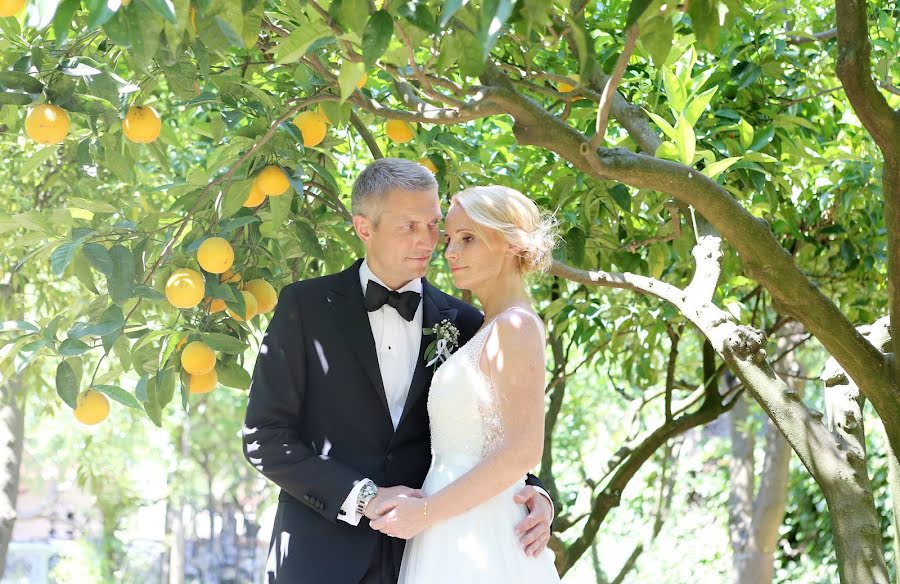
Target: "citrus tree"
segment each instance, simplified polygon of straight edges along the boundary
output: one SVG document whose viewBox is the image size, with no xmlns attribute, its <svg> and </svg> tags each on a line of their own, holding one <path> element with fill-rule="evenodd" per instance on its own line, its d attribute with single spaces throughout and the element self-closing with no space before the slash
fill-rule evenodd
<svg viewBox="0 0 900 584">
<path fill-rule="evenodd" d="M 116 407 L 134 408 L 160 426 L 174 402 L 189 410 L 192 396 L 220 385 L 246 390 L 255 343 L 284 283 L 341 269 L 363 252 L 348 223 L 348 185 L 368 160 L 387 155 L 415 159 L 435 172 L 445 194 L 474 183 L 499 182 L 518 188 L 558 215 L 564 241 L 549 279 L 533 289 L 552 331 L 547 456 L 541 470 L 557 501 L 566 500 L 554 486 L 552 440 L 573 366 L 594 366 L 616 353 L 621 376 L 640 386 L 666 379 L 658 418 L 610 460 L 610 471 L 589 492 L 589 511 L 560 515 L 553 545 L 563 572 L 583 555 L 633 476 L 668 440 L 725 412 L 744 388 L 760 403 L 821 487 L 834 513 L 835 541 L 842 581 L 888 581 L 866 465 L 862 399 L 869 399 L 885 428 L 894 461 L 900 444 L 900 390 L 897 372 L 898 150 L 896 8 L 839 0 L 833 8 L 808 3 L 788 12 L 779 2 L 694 1 L 683 6 L 647 0 L 591 5 L 583 0 L 447 2 L 144 0 L 103 2 L 91 0 L 10 0 L 0 3 L 2 158 L 16 191 L 3 202 L 4 274 L 15 297 L 40 300 L 29 314 L 10 314 L 0 372 L 5 378 L 36 360 L 55 363 L 55 392 L 83 424 L 99 423 Z M 811 409 L 773 370 L 764 341 L 789 319 L 799 321 L 836 361 L 828 376 L 829 418 Z M 679 339 L 694 339 L 692 399 L 678 403 L 673 374 Z M 641 294 L 609 305 L 597 286 L 628 289 Z M 725 367 L 736 373 L 741 385 L 724 396 L 717 383 Z M 779 315 L 773 323 L 754 320 L 759 302 Z M 640 358 L 657 347 L 669 353 Z"/>
</svg>

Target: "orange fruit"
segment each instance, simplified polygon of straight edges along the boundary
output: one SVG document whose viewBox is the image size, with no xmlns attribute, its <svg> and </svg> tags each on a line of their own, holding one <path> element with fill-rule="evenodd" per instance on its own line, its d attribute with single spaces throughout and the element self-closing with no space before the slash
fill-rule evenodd
<svg viewBox="0 0 900 584">
<path fill-rule="evenodd" d="M 139 144 L 147 144 L 153 142 L 159 137 L 162 125 L 160 117 L 156 110 L 150 106 L 139 106 L 130 107 L 123 122 L 123 134 L 129 141 Z"/>
<path fill-rule="evenodd" d="M 106 419 L 110 410 L 110 406 L 108 398 L 102 393 L 92 390 L 86 390 L 77 397 L 76 407 L 74 411 L 74 415 L 77 420 L 83 424 L 88 425 L 94 425 L 99 423 Z"/>
<path fill-rule="evenodd" d="M 389 120 L 386 124 L 385 128 L 388 136 L 391 140 L 397 143 L 403 143 L 411 141 L 415 136 L 412 126 L 407 122 L 400 120 Z"/>
<path fill-rule="evenodd" d="M 206 374 L 194 375 L 190 375 L 189 386 L 189 390 L 191 394 L 202 394 L 207 393 L 216 387 L 218 381 L 216 369 L 214 368 Z"/>
<path fill-rule="evenodd" d="M 243 207 L 253 208 L 262 204 L 265 200 L 267 196 L 260 188 L 255 180 L 251 187 L 247 200 L 243 203 Z"/>
<path fill-rule="evenodd" d="M 261 314 L 269 312 L 274 309 L 277 303 L 277 293 L 272 285 L 268 282 L 262 279 L 255 279 L 246 283 L 244 289 L 249 292 L 255 297 L 257 305 L 257 314 Z"/>
<path fill-rule="evenodd" d="M 19 13 L 26 6 L 26 0 L 0 0 L 0 17 L 12 17 Z"/>
<path fill-rule="evenodd" d="M 225 310 L 226 306 L 225 301 L 220 299 L 216 299 L 211 297 L 205 297 L 203 305 L 204 310 L 207 310 L 211 313 L 216 313 Z"/>
<path fill-rule="evenodd" d="M 178 308 L 193 308 L 203 299 L 205 286 L 205 282 L 203 276 L 197 271 L 187 268 L 183 268 L 174 271 L 168 278 L 165 289 L 165 294 L 169 302 L 174 306 Z"/>
<path fill-rule="evenodd" d="M 70 125 L 67 113 L 57 106 L 50 104 L 40 104 L 31 109 L 27 115 L 25 122 L 26 133 L 31 139 L 40 144 L 53 144 L 61 142 L 68 133 Z"/>
<path fill-rule="evenodd" d="M 425 157 L 418 160 L 418 163 L 426 168 L 434 174 L 436 174 L 438 170 L 436 166 L 429 158 Z"/>
<path fill-rule="evenodd" d="M 211 237 L 203 241 L 198 249 L 196 256 L 199 264 L 203 270 L 215 274 L 220 274 L 225 272 L 233 265 L 234 259 L 234 251 L 230 243 L 225 239 L 221 237 Z"/>
<path fill-rule="evenodd" d="M 184 337 L 176 344 L 175 349 L 176 352 L 181 350 L 185 345 L 187 341 L 187 337 Z"/>
<path fill-rule="evenodd" d="M 575 90 L 577 85 L 572 85 L 566 82 L 558 82 L 558 91 L 562 93 L 567 93 L 571 92 Z M 576 84 L 580 83 L 580 76 L 576 74 L 570 77 L 576 82 Z"/>
<path fill-rule="evenodd" d="M 237 284 L 239 287 L 242 280 L 242 277 L 240 273 L 236 273 L 230 268 L 220 275 L 219 278 L 220 283 Z"/>
<path fill-rule="evenodd" d="M 368 77 L 366 73 L 364 71 L 362 75 L 362 76 L 358 81 L 356 85 L 357 89 L 362 89 L 365 85 L 367 81 Z"/>
<path fill-rule="evenodd" d="M 215 368 L 216 358 L 214 351 L 201 341 L 195 341 L 188 344 L 184 349 L 181 355 L 181 364 L 183 369 L 188 373 L 192 375 L 202 375 L 208 373 Z"/>
<path fill-rule="evenodd" d="M 259 172 L 254 181 L 255 186 L 266 195 L 271 196 L 279 196 L 285 193 L 290 185 L 287 175 L 278 165 L 268 165 Z"/>
<path fill-rule="evenodd" d="M 306 111 L 300 113 L 293 121 L 300 131 L 302 136 L 305 147 L 313 147 L 319 144 L 324 140 L 327 130 L 327 118 L 315 111 Z"/>
<path fill-rule="evenodd" d="M 239 322 L 243 322 L 251 319 L 257 314 L 258 306 L 255 296 L 248 291 L 245 290 L 240 292 L 243 296 L 245 307 L 245 314 L 243 318 L 229 308 L 226 311 L 230 316 Z"/>
</svg>

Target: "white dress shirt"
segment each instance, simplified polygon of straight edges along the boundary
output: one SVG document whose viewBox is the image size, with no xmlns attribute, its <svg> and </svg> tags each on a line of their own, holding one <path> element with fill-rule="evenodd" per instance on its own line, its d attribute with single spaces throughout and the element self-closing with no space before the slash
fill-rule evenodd
<svg viewBox="0 0 900 584">
<path fill-rule="evenodd" d="M 380 372 L 394 429 L 396 430 L 405 405 L 413 376 L 415 371 L 422 338 L 423 309 L 421 301 L 412 321 L 407 321 L 392 307 L 386 304 L 376 311 L 368 312 L 369 321 L 375 345 Z M 343 514 L 339 514 L 338 519 L 357 526 L 361 518 L 355 509 L 358 493 L 366 481 L 360 481 L 348 495 L 341 507 Z M 359 273 L 363 296 L 365 296 L 369 280 L 375 281 L 386 288 L 392 289 L 370 270 L 366 259 L 359 268 Z M 400 292 L 413 291 L 422 294 L 423 286 L 421 278 L 411 281 L 396 291 Z"/>
</svg>

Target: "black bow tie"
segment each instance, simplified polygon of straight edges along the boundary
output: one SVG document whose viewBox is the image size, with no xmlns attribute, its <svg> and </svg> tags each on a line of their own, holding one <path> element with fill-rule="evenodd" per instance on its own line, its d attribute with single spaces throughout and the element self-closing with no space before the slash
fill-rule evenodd
<svg viewBox="0 0 900 584">
<path fill-rule="evenodd" d="M 409 322 L 413 320 L 422 296 L 417 292 L 412 291 L 400 292 L 389 290 L 373 280 L 369 280 L 366 291 L 364 305 L 367 311 L 372 312 L 377 310 L 386 304 L 392 306 L 403 318 Z"/>
</svg>

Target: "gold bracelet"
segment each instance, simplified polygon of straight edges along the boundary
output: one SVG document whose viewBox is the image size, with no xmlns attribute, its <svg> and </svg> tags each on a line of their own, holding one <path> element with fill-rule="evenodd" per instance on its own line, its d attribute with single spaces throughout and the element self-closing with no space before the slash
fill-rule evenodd
<svg viewBox="0 0 900 584">
<path fill-rule="evenodd" d="M 423 499 L 424 506 L 423 507 L 423 517 L 427 520 L 428 515 L 427 512 L 428 506 L 427 499 Z"/>
</svg>

